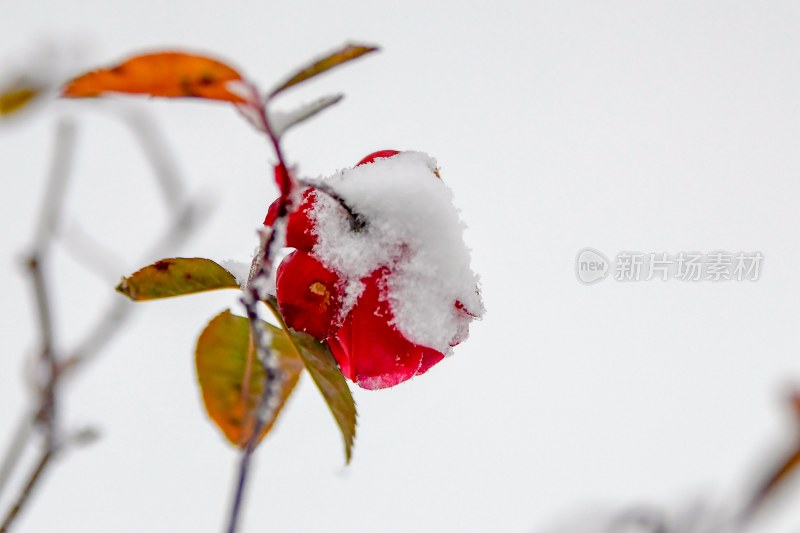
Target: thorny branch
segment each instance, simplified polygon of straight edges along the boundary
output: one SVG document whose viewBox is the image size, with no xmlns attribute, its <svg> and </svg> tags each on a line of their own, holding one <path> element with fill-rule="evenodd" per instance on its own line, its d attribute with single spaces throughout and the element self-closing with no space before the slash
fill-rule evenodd
<svg viewBox="0 0 800 533">
<path fill-rule="evenodd" d="M 65 193 L 70 181 L 77 134 L 77 127 L 73 119 L 63 118 L 56 127 L 55 148 L 45 195 L 31 253 L 25 263 L 33 285 L 40 339 L 39 355 L 35 363 L 37 392 L 34 408 L 24 415 L 4 457 L 0 463 L 0 492 L 6 487 L 23 453 L 30 445 L 31 438 L 38 433 L 43 437 L 41 452 L 14 501 L 0 523 L 0 533 L 7 533 L 29 500 L 55 456 L 62 452 L 71 439 L 66 439 L 60 434 L 57 417 L 60 392 L 65 378 L 96 356 L 119 331 L 131 312 L 129 302 L 115 295 L 109 307 L 74 350 L 68 352 L 57 347 L 55 339 L 47 266 L 63 210 Z M 172 213 L 168 229 L 147 255 L 158 255 L 183 243 L 193 231 L 204 207 L 199 201 L 185 199 L 183 182 L 170 155 L 157 140 L 161 137 L 155 124 L 140 113 L 127 113 L 120 118 L 132 129 L 153 169 L 168 207 Z"/>
<path fill-rule="evenodd" d="M 291 175 L 280 146 L 280 140 L 271 126 L 265 102 L 257 110 L 263 131 L 267 134 L 277 159 L 280 179 L 279 188 L 281 192 L 277 216 L 272 227 L 265 227 L 261 233 L 261 242 L 257 253 L 252 262 L 250 276 L 241 300 L 246 312 L 258 359 L 263 368 L 266 378 L 265 388 L 256 411 L 252 434 L 241 456 L 227 530 L 228 533 L 236 533 L 245 488 L 252 456 L 263 428 L 274 416 L 277 409 L 281 390 L 285 380 L 276 355 L 272 352 L 271 345 L 272 339 L 270 333 L 259 318 L 258 303 L 265 300 L 276 253 L 284 244 L 286 219 L 292 207 L 291 202 L 297 184 Z"/>
<path fill-rule="evenodd" d="M 297 192 L 301 186 L 310 186 L 329 196 L 340 204 L 349 216 L 353 229 L 357 231 L 364 228 L 366 222 L 334 190 L 322 183 L 311 183 L 296 179 L 287 164 L 281 145 L 281 131 L 273 127 L 267 107 L 271 98 L 262 101 L 255 86 L 250 88 L 255 96 L 253 109 L 243 112 L 268 138 L 277 159 L 276 178 L 280 193 L 276 218 L 271 226 L 262 229 L 260 235 L 261 240 L 259 248 L 252 262 L 248 282 L 241 300 L 246 312 L 258 359 L 263 368 L 266 378 L 265 388 L 256 411 L 252 434 L 241 456 L 228 525 L 227 533 L 236 533 L 252 456 L 263 428 L 274 416 L 278 406 L 280 394 L 285 378 L 271 347 L 271 334 L 264 326 L 259 317 L 258 303 L 266 300 L 276 252 L 285 244 L 285 230 L 288 216 L 297 206 Z M 254 117 L 249 111 L 256 112 Z"/>
</svg>

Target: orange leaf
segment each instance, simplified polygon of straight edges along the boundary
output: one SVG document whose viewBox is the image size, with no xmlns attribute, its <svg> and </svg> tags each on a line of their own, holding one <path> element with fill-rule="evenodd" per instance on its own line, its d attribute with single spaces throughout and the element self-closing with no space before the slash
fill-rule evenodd
<svg viewBox="0 0 800 533">
<path fill-rule="evenodd" d="M 256 358 L 248 320 L 225 311 L 211 321 L 198 339 L 196 351 L 196 367 L 204 404 L 209 416 L 231 443 L 241 448 L 246 447 L 253 431 L 256 410 L 263 394 L 266 380 L 264 370 Z M 273 334 L 272 348 L 276 353 L 285 378 L 278 403 L 278 408 L 273 418 L 268 421 L 261 433 L 259 440 L 270 430 L 282 407 L 293 391 L 303 367 L 303 362 L 294 352 L 283 334 L 276 328 L 266 324 Z"/>
<path fill-rule="evenodd" d="M 193 97 L 226 101 L 236 103 L 245 103 L 245 99 L 228 88 L 228 83 L 244 80 L 236 70 L 225 64 L 207 57 L 175 52 L 160 52 L 133 57 L 113 67 L 91 71 L 68 82 L 63 91 L 63 95 L 69 97 L 94 97 L 107 93 L 128 93 L 164 97 Z"/>
</svg>

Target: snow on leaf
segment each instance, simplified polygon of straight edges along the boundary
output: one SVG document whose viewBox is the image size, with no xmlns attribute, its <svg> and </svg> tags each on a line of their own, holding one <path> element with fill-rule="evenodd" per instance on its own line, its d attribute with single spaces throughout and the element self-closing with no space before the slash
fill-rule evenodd
<svg viewBox="0 0 800 533">
<path fill-rule="evenodd" d="M 279 137 L 292 127 L 303 122 L 343 100 L 343 95 L 337 94 L 320 98 L 299 108 L 287 113 L 277 112 L 270 113 L 270 120 L 274 134 Z"/>
<path fill-rule="evenodd" d="M 267 304 L 283 326 L 283 333 L 275 334 L 280 337 L 289 339 L 323 397 L 339 427 L 343 438 L 347 464 L 351 459 L 353 446 L 355 438 L 357 417 L 356 406 L 349 388 L 332 354 L 325 344 L 304 333 L 295 331 L 286 327 L 274 300 L 267 300 Z"/>
<path fill-rule="evenodd" d="M 236 70 L 224 63 L 208 57 L 178 52 L 159 52 L 136 56 L 112 67 L 98 69 L 82 75 L 68 82 L 63 91 L 64 96 L 73 98 L 94 97 L 109 93 L 144 94 L 161 97 L 193 97 L 239 103 L 245 103 L 245 99 L 236 91 L 230 90 L 229 83 L 243 81 L 242 77 Z"/>
<path fill-rule="evenodd" d="M 251 269 L 251 265 L 249 262 L 245 262 L 234 260 L 224 260 L 219 263 L 223 268 L 233 275 L 242 289 L 246 287 Z"/>
<path fill-rule="evenodd" d="M 256 411 L 263 395 L 266 379 L 263 367 L 259 363 L 256 357 L 248 319 L 234 315 L 228 309 L 213 319 L 199 337 L 195 355 L 196 368 L 204 405 L 209 416 L 230 443 L 245 449 L 253 433 Z M 298 358 L 289 342 L 273 326 L 267 325 L 273 332 L 272 348 L 277 355 L 285 378 L 275 414 L 266 424 L 259 436 L 259 442 L 269 432 L 286 401 L 293 391 L 303 368 L 303 362 Z"/>
<path fill-rule="evenodd" d="M 306 67 L 301 69 L 291 76 L 268 95 L 269 100 L 281 92 L 329 70 L 367 54 L 377 51 L 378 47 L 348 44 L 343 47 L 315 60 Z"/>
<path fill-rule="evenodd" d="M 140 301 L 184 295 L 218 289 L 239 288 L 236 278 L 231 273 L 215 262 L 204 258 L 172 258 L 161 260 L 138 271 L 126 278 L 115 289 L 135 301 Z"/>
</svg>

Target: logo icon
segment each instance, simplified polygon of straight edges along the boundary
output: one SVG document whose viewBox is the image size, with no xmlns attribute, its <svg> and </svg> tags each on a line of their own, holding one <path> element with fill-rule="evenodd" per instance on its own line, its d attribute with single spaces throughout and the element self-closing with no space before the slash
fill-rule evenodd
<svg viewBox="0 0 800 533">
<path fill-rule="evenodd" d="M 588 284 L 593 284 L 601 281 L 608 276 L 610 269 L 610 263 L 607 257 L 601 252 L 592 248 L 584 248 L 578 252 L 575 265 L 577 278 L 581 283 Z"/>
</svg>

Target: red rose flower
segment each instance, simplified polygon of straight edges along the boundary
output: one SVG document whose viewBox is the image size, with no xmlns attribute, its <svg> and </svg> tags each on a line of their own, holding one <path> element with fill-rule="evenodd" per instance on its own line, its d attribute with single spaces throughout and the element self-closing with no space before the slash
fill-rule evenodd
<svg viewBox="0 0 800 533">
<path fill-rule="evenodd" d="M 303 331 L 328 344 L 344 376 L 365 389 L 379 389 L 393 386 L 425 372 L 444 358 L 444 352 L 413 342 L 398 328 L 389 293 L 389 286 L 395 265 L 382 265 L 359 279 L 350 279 L 323 263 L 313 250 L 319 239 L 315 209 L 320 192 L 308 188 L 303 191 L 301 204 L 287 219 L 286 245 L 297 249 L 282 260 L 276 272 L 276 294 L 279 307 L 288 326 L 299 331 Z M 360 161 L 357 166 L 372 164 L 383 158 L 390 158 L 400 153 L 391 149 L 372 153 Z M 469 321 L 474 317 L 459 300 L 451 300 L 452 312 Z M 270 207 L 264 224 L 272 224 L 277 216 L 278 200 Z M 465 332 L 461 331 L 449 342 L 451 347 L 460 341 Z"/>
<path fill-rule="evenodd" d="M 298 250 L 285 257 L 278 267 L 276 274 L 276 283 L 279 306 L 284 319 L 289 326 L 296 330 L 305 332 L 320 340 L 325 339 L 334 333 L 333 326 L 337 318 L 341 300 L 339 293 L 340 280 L 337 274 L 328 269 L 319 261 L 308 253 Z"/>
<path fill-rule="evenodd" d="M 286 246 L 302 250 L 310 251 L 316 243 L 316 238 L 312 231 L 313 229 L 313 223 L 310 218 L 310 213 L 313 208 L 316 193 L 312 188 L 307 188 L 303 190 L 301 203 L 295 211 L 290 214 L 287 220 L 286 235 Z M 264 226 L 271 226 L 275 221 L 278 215 L 279 201 L 277 200 L 271 204 L 264 221 Z"/>
<path fill-rule="evenodd" d="M 368 155 L 361 160 L 356 166 L 360 166 L 366 164 L 373 163 L 376 159 L 385 158 L 389 158 L 393 156 L 398 154 L 400 152 L 393 150 L 381 150 Z"/>
<path fill-rule="evenodd" d="M 444 358 L 443 354 L 433 349 L 417 345 L 406 339 L 403 335 L 392 323 L 393 314 L 387 300 L 381 296 L 389 270 L 384 267 L 374 272 L 370 277 L 363 280 L 364 290 L 357 302 L 336 332 L 327 342 L 345 377 L 367 389 L 379 389 L 393 386 L 425 371 Z"/>
</svg>

